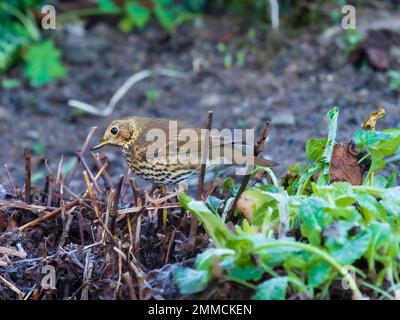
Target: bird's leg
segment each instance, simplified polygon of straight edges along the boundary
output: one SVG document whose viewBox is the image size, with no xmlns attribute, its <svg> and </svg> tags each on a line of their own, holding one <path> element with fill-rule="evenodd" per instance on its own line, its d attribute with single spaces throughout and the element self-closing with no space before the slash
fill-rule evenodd
<svg viewBox="0 0 400 320">
<path fill-rule="evenodd" d="M 163 189 L 162 193 L 166 195 L 165 196 L 161 198 L 154 199 L 152 198 L 146 193 L 146 200 L 150 202 L 152 204 L 156 206 L 158 206 L 162 204 L 162 203 L 179 195 L 179 193 L 184 192 L 188 189 L 188 187 L 187 183 L 183 183 L 183 184 L 178 185 L 178 189 L 175 191 L 169 194 Z M 163 187 L 161 188 L 165 188 L 167 187 Z"/>
<path fill-rule="evenodd" d="M 165 208 L 163 208 L 163 227 L 166 228 L 167 220 L 167 216 L 168 210 L 165 206 Z M 168 191 L 166 186 L 162 186 L 162 194 L 165 195 L 164 199 L 167 198 L 167 193 Z M 164 201 L 166 201 L 165 199 Z"/>
</svg>

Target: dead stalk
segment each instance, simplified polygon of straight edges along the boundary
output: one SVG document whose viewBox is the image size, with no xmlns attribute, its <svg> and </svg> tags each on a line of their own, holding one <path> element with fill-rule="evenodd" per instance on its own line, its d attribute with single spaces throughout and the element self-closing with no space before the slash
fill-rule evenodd
<svg viewBox="0 0 400 320">
<path fill-rule="evenodd" d="M 201 168 L 197 190 L 197 200 L 202 200 L 203 187 L 207 161 L 208 157 L 209 145 L 209 133 L 211 129 L 212 125 L 213 115 L 213 111 L 208 111 L 208 121 L 206 133 L 204 139 L 205 143 L 203 147 L 204 149 L 202 153 L 202 161 Z M 196 244 L 197 231 L 198 223 L 197 217 L 192 214 L 192 219 L 190 227 L 189 238 L 188 236 L 187 242 L 185 246 L 185 251 L 188 252 L 193 250 Z"/>
<path fill-rule="evenodd" d="M 112 209 L 110 213 L 111 220 L 110 223 L 110 229 L 113 234 L 114 234 L 115 229 L 115 225 L 118 212 L 118 208 L 121 195 L 122 186 L 124 181 L 124 176 L 122 175 L 121 174 L 118 186 Z"/>
<path fill-rule="evenodd" d="M 48 220 L 57 216 L 61 213 L 62 208 L 58 208 L 46 214 L 41 217 L 34 220 L 16 229 L 20 232 L 25 230 L 25 229 L 33 227 L 42 222 Z M 84 201 L 80 199 L 76 199 L 64 207 L 66 208 L 64 209 L 68 210 L 80 205 L 80 204 Z"/>
<path fill-rule="evenodd" d="M 65 181 L 65 185 L 68 187 L 77 170 L 82 159 L 82 156 L 87 149 L 92 138 L 97 128 L 98 127 L 92 127 L 89 132 L 83 145 L 81 149 L 80 149 L 76 152 L 77 156 L 76 161 L 72 169 L 68 175 Z"/>
<path fill-rule="evenodd" d="M 25 168 L 25 201 L 28 205 L 29 204 L 32 202 L 31 185 L 31 152 L 29 148 L 25 148 L 24 150 Z"/>
<path fill-rule="evenodd" d="M 249 182 L 250 178 L 250 171 L 248 174 L 243 177 L 240 188 L 233 201 L 228 211 L 226 219 L 229 220 L 233 215 L 234 210 L 241 195 L 243 193 L 247 186 Z M 258 156 L 263 150 L 265 142 L 269 134 L 269 125 L 270 121 L 268 119 L 265 124 L 265 126 L 259 138 L 256 142 L 254 148 L 254 156 Z"/>
<path fill-rule="evenodd" d="M 88 193 L 90 198 L 92 202 L 96 217 L 96 219 L 100 219 L 101 215 L 100 211 L 98 207 L 96 199 L 94 193 L 93 194 L 92 184 L 89 180 L 88 174 L 87 171 L 84 171 L 83 174 L 84 180 L 86 184 Z"/>
</svg>

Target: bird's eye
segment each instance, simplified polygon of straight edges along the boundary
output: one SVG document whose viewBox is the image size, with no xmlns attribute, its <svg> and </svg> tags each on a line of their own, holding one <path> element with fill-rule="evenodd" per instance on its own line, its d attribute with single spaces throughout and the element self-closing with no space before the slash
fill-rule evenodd
<svg viewBox="0 0 400 320">
<path fill-rule="evenodd" d="M 119 130 L 118 129 L 117 127 L 112 127 L 110 131 L 111 133 L 115 135 L 116 134 L 117 134 Z"/>
</svg>

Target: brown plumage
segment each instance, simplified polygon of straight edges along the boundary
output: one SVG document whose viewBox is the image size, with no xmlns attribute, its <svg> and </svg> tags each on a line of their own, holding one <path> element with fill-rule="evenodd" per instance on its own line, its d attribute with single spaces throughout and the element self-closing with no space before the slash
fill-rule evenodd
<svg viewBox="0 0 400 320">
<path fill-rule="evenodd" d="M 95 150 L 108 144 L 117 147 L 123 154 L 129 166 L 138 175 L 144 179 L 153 182 L 163 184 L 175 184 L 189 179 L 200 172 L 202 160 L 202 152 L 206 140 L 205 130 L 191 127 L 182 122 L 172 120 L 140 117 L 131 117 L 126 119 L 112 121 L 106 130 L 101 143 L 91 149 Z M 255 166 L 276 166 L 276 163 L 265 159 L 242 155 L 243 145 L 242 141 L 223 140 L 219 137 L 210 135 L 209 142 L 207 168 L 235 164 L 241 164 L 253 161 Z M 218 156 L 224 157 L 224 160 L 218 160 Z"/>
</svg>

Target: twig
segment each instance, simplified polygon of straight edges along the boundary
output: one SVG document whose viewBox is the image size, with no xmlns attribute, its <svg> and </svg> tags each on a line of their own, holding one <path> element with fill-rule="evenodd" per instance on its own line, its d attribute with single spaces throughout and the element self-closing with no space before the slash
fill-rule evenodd
<svg viewBox="0 0 400 320">
<path fill-rule="evenodd" d="M 27 255 L 26 252 L 21 252 L 17 250 L 12 248 L 4 247 L 0 246 L 0 254 L 9 255 L 15 256 L 21 258 L 26 258 Z"/>
<path fill-rule="evenodd" d="M 162 224 L 163 228 L 166 228 L 167 224 L 168 210 L 168 209 L 164 207 L 163 209 L 162 218 Z M 167 195 L 168 190 L 167 186 L 163 186 L 162 188 L 162 192 L 163 194 Z"/>
<path fill-rule="evenodd" d="M 89 296 L 89 283 L 92 276 L 93 270 L 93 265 L 94 267 L 93 261 L 89 260 L 90 256 L 91 250 L 89 250 L 86 255 L 85 268 L 83 275 L 83 283 L 84 287 L 82 288 L 81 295 L 81 300 L 88 300 Z"/>
<path fill-rule="evenodd" d="M 127 272 L 123 274 L 123 278 L 128 288 L 129 293 L 131 300 L 137 300 L 137 297 L 135 291 L 133 287 L 132 279 L 130 274 L 131 273 Z"/>
<path fill-rule="evenodd" d="M 92 189 L 92 183 L 90 183 L 87 171 L 84 171 L 83 174 L 84 180 L 87 186 L 88 193 L 90 198 L 92 202 L 96 217 L 96 219 L 99 219 L 101 216 L 101 214 L 99 210 L 95 196 Z"/>
<path fill-rule="evenodd" d="M 204 148 L 202 154 L 201 161 L 201 168 L 197 189 L 197 200 L 202 200 L 203 187 L 206 168 L 207 158 L 208 160 L 209 142 L 209 133 L 211 129 L 212 125 L 213 115 L 213 111 L 209 111 L 208 114 L 208 119 L 207 130 L 205 131 L 204 144 Z"/>
<path fill-rule="evenodd" d="M 69 187 L 68 186 L 70 182 L 74 176 L 78 168 L 81 161 L 81 158 L 85 151 L 86 151 L 93 136 L 97 127 L 91 127 L 91 128 L 81 149 L 80 149 L 76 152 L 77 156 L 76 162 L 75 163 L 72 169 L 65 180 L 65 186 Z"/>
<path fill-rule="evenodd" d="M 58 208 L 46 214 L 41 217 L 34 220 L 22 226 L 17 229 L 19 232 L 23 231 L 28 228 L 33 227 L 42 222 L 48 220 L 57 216 L 61 213 L 62 208 Z M 79 205 L 83 202 L 82 199 L 76 199 L 64 207 L 66 208 L 64 209 L 68 210 Z"/>
<path fill-rule="evenodd" d="M 137 207 L 141 207 L 142 205 L 142 200 L 140 195 L 140 191 L 137 187 L 134 178 L 130 178 L 130 183 L 133 194 L 134 200 L 135 200 L 135 204 Z"/>
<path fill-rule="evenodd" d="M 193 73 L 184 73 L 180 72 L 170 69 L 161 68 L 157 68 L 153 70 L 149 69 L 141 71 L 136 73 L 126 80 L 123 84 L 114 94 L 111 98 L 106 108 L 100 109 L 90 104 L 72 99 L 67 102 L 72 107 L 77 108 L 93 115 L 105 117 L 111 115 L 120 99 L 126 94 L 133 85 L 140 81 L 150 77 L 159 75 L 164 76 L 186 79 L 191 77 Z"/>
<path fill-rule="evenodd" d="M 117 239 L 104 223 L 100 220 L 97 221 L 97 222 L 103 229 L 107 234 L 115 245 L 119 244 L 118 243 L 118 237 Z"/>
<path fill-rule="evenodd" d="M 61 194 L 62 183 L 61 178 L 62 180 L 62 165 L 63 167 L 64 157 L 62 153 L 60 160 L 58 164 L 56 176 L 56 183 L 59 191 Z"/>
<path fill-rule="evenodd" d="M 48 176 L 49 186 L 47 194 L 47 205 L 49 208 L 52 204 L 53 190 L 53 175 L 52 173 Z"/>
<path fill-rule="evenodd" d="M 175 236 L 176 229 L 175 231 L 175 228 L 171 234 L 168 246 L 166 255 L 165 260 L 165 264 L 168 264 L 170 255 L 171 253 L 172 246 L 174 242 Z"/>
<path fill-rule="evenodd" d="M 202 200 L 203 187 L 207 161 L 208 160 L 209 142 L 209 135 L 212 125 L 213 115 L 213 111 L 208 111 L 208 120 L 207 129 L 205 132 L 203 152 L 201 154 L 201 167 L 198 184 L 197 189 L 197 200 Z M 190 227 L 189 235 L 186 243 L 184 246 L 186 252 L 192 251 L 196 245 L 196 241 L 198 224 L 198 219 L 192 214 L 192 219 Z"/>
<path fill-rule="evenodd" d="M 117 295 L 119 291 L 121 285 L 122 273 L 122 256 L 120 255 L 118 255 L 118 278 L 117 283 L 115 288 L 113 297 L 115 301 L 117 299 Z M 118 249 L 122 250 L 121 249 L 121 243 L 118 244 Z"/>
<path fill-rule="evenodd" d="M 6 286 L 17 294 L 18 294 L 19 299 L 21 299 L 21 301 L 24 297 L 24 293 L 19 289 L 12 283 L 7 280 L 1 276 L 0 277 L 0 282 L 1 282 Z"/>
<path fill-rule="evenodd" d="M 69 234 L 70 227 L 73 219 L 72 211 L 75 209 L 73 208 L 66 213 L 67 218 L 64 227 L 59 243 L 59 247 L 63 247 L 67 238 Z"/>
<path fill-rule="evenodd" d="M 121 195 L 122 186 L 124 181 L 124 176 L 122 175 L 121 174 L 120 179 L 117 188 L 117 190 L 113 205 L 113 206 L 110 213 L 111 220 L 110 223 L 110 229 L 112 233 L 113 234 L 114 234 L 115 228 L 115 224 L 118 212 L 118 208 Z"/>
<path fill-rule="evenodd" d="M 226 219 L 228 220 L 232 217 L 234 210 L 241 195 L 243 193 L 247 186 L 249 182 L 250 178 L 250 172 L 244 176 L 241 183 L 239 190 L 236 195 L 227 213 Z M 267 139 L 269 132 L 269 126 L 270 122 L 268 119 L 265 124 L 265 126 L 259 138 L 256 142 L 254 148 L 254 155 L 255 157 L 259 155 L 263 150 L 265 141 Z"/>
<path fill-rule="evenodd" d="M 137 254 L 139 250 L 140 240 L 141 222 L 141 215 L 140 213 L 137 219 L 135 237 L 135 256 L 136 256 L 140 257 Z"/>
<path fill-rule="evenodd" d="M 102 174 L 102 177 L 104 181 L 106 188 L 106 189 L 110 190 L 113 188 L 113 184 L 111 178 L 108 173 L 106 169 L 105 168 Z M 107 169 L 108 166 L 108 162 L 107 162 L 103 165 L 100 158 L 99 153 L 95 153 L 95 155 L 92 151 L 92 155 L 95 163 L 99 171 L 105 164 Z"/>
<path fill-rule="evenodd" d="M 56 208 L 50 207 L 42 206 L 30 204 L 27 204 L 19 202 L 11 202 L 4 200 L 0 200 L 0 208 L 12 208 L 21 209 L 29 211 L 40 212 L 47 210 L 53 210 Z"/>
<path fill-rule="evenodd" d="M 4 167 L 6 171 L 8 180 L 9 180 L 9 182 L 12 187 L 14 194 L 15 195 L 17 195 L 17 190 L 12 178 L 8 167 L 6 163 L 4 166 Z"/>
<path fill-rule="evenodd" d="M 25 201 L 28 205 L 29 204 L 32 202 L 31 185 L 31 152 L 29 148 L 25 148 L 24 150 L 25 166 Z"/>
</svg>

